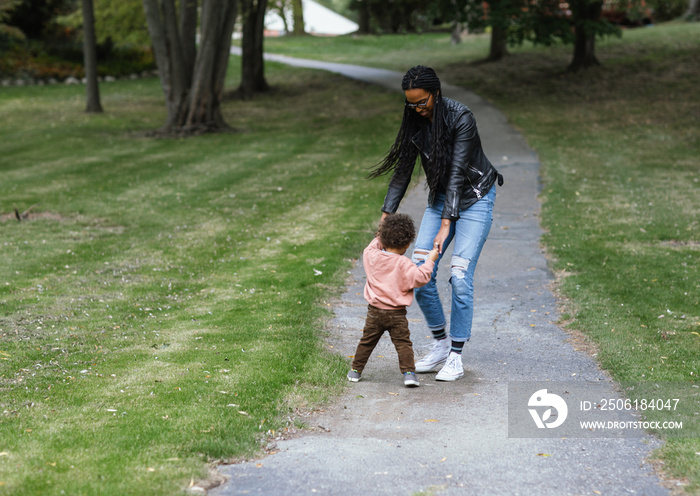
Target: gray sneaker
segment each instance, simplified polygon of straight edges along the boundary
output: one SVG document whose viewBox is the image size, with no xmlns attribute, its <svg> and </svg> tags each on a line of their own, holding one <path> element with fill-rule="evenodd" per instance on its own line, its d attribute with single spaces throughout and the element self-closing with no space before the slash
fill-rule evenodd
<svg viewBox="0 0 700 496">
<path fill-rule="evenodd" d="M 352 382 L 359 382 L 361 378 L 361 373 L 354 369 L 352 369 L 348 372 L 347 377 L 347 379 Z"/>
<path fill-rule="evenodd" d="M 420 385 L 416 375 L 414 372 L 406 372 L 403 374 L 404 378 L 404 383 L 406 387 L 417 387 Z"/>
</svg>

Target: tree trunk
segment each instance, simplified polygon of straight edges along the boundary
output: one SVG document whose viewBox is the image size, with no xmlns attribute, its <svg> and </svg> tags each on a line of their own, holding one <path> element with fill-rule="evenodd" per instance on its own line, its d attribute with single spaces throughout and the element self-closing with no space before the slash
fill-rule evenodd
<svg viewBox="0 0 700 496">
<path fill-rule="evenodd" d="M 191 74 L 193 73 L 197 50 L 196 45 L 196 35 L 198 16 L 197 7 L 198 9 L 198 0 L 181 0 L 180 5 L 180 30 L 183 42 L 183 56 L 185 71 L 186 74 Z"/>
<path fill-rule="evenodd" d="M 591 1 L 583 0 L 579 0 L 571 4 L 575 21 L 574 28 L 574 53 L 572 61 L 566 70 L 574 72 L 594 66 L 601 65 L 595 54 L 595 32 L 587 29 L 587 25 L 600 20 L 603 2 L 597 0 Z"/>
<path fill-rule="evenodd" d="M 359 13 L 358 32 L 361 34 L 371 34 L 371 18 L 370 11 L 368 3 L 369 0 L 360 0 L 358 15 Z"/>
<path fill-rule="evenodd" d="M 208 9 L 202 9 L 201 34 L 200 46 L 195 62 L 194 77 L 189 105 L 189 110 L 185 124 L 185 128 L 196 128 L 203 125 L 208 129 L 218 130 L 228 127 L 221 113 L 221 102 L 223 98 L 224 87 L 230 54 L 231 39 L 237 12 L 237 2 L 233 0 L 204 0 L 203 5 L 214 5 Z"/>
<path fill-rule="evenodd" d="M 87 99 L 86 112 L 93 113 L 102 113 L 103 111 L 100 100 L 98 77 L 97 69 L 96 40 L 94 26 L 94 15 L 93 0 L 82 0 L 83 27 L 84 35 L 84 43 L 83 47 L 84 57 L 84 63 L 86 82 Z"/>
<path fill-rule="evenodd" d="M 263 42 L 264 18 L 267 4 L 267 0 L 242 0 L 243 31 L 241 65 L 241 83 L 239 89 L 239 93 L 242 98 L 248 98 L 257 93 L 267 91 L 269 87 L 264 76 L 264 51 Z"/>
<path fill-rule="evenodd" d="M 461 35 L 463 30 L 462 23 L 458 21 L 453 21 L 453 28 L 451 32 L 450 41 L 451 39 L 451 45 L 457 45 L 461 43 Z"/>
<path fill-rule="evenodd" d="M 700 0 L 689 0 L 689 4 L 688 9 L 685 15 L 686 18 L 690 20 L 696 20 L 694 21 L 700 20 Z"/>
<path fill-rule="evenodd" d="M 296 36 L 301 36 L 306 34 L 305 29 L 303 9 L 303 4 L 302 0 L 292 0 L 293 24 L 293 30 L 292 34 Z"/>
<path fill-rule="evenodd" d="M 490 51 L 487 60 L 491 62 L 499 61 L 508 54 L 507 45 L 507 35 L 506 28 L 499 24 L 492 25 L 492 30 L 490 44 Z"/>
<path fill-rule="evenodd" d="M 198 0 L 186 0 L 181 3 L 178 20 L 174 0 L 143 0 L 148 25 L 167 109 L 167 119 L 161 131 L 170 134 L 192 134 L 223 129 L 228 127 L 222 116 L 220 107 L 230 52 L 231 39 L 238 6 L 237 0 L 203 0 L 201 7 L 201 38 L 198 49 L 196 43 Z"/>
</svg>

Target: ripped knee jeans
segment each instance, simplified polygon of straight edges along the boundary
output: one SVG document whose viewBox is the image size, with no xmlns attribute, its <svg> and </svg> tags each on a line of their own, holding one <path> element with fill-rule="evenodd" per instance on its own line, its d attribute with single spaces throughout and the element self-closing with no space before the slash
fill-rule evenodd
<svg viewBox="0 0 700 496">
<path fill-rule="evenodd" d="M 496 190 L 495 185 L 484 197 L 471 207 L 460 212 L 460 218 L 452 223 L 450 233 L 444 244 L 443 253 L 436 263 L 430 283 L 414 291 L 415 299 L 421 309 L 430 330 L 435 331 L 446 328 L 447 323 L 437 284 L 437 276 L 443 255 L 447 247 L 454 242 L 453 254 L 450 261 L 451 308 L 449 334 L 453 341 L 468 341 L 471 337 L 473 314 L 474 273 L 478 259 L 491 227 Z M 425 262 L 441 225 L 444 196 L 437 193 L 434 203 L 426 208 L 416 240 L 412 260 L 419 265 Z"/>
</svg>

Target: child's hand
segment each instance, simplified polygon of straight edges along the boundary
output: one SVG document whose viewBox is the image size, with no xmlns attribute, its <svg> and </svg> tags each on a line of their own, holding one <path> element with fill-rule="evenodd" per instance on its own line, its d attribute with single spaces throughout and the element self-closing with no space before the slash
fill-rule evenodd
<svg viewBox="0 0 700 496">
<path fill-rule="evenodd" d="M 437 247 L 435 248 L 434 248 L 429 252 L 428 257 L 431 260 L 435 262 L 439 257 L 439 251 Z"/>
</svg>

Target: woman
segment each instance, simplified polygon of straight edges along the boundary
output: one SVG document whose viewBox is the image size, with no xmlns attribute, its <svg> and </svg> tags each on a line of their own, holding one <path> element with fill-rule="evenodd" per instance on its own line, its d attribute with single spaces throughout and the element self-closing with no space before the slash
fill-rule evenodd
<svg viewBox="0 0 700 496">
<path fill-rule="evenodd" d="M 420 265 L 424 263 L 431 249 L 436 246 L 440 253 L 429 284 L 415 290 L 415 297 L 425 317 L 434 339 L 431 352 L 416 363 L 416 372 L 428 372 L 439 369 L 436 380 L 455 381 L 464 375 L 461 356 L 464 343 L 470 339 L 473 313 L 473 275 L 478 258 L 491 226 L 496 190 L 494 183 L 503 184 L 503 179 L 484 154 L 474 116 L 466 105 L 442 96 L 440 81 L 432 68 L 416 65 L 405 74 L 402 84 L 406 99 L 402 123 L 395 141 L 385 159 L 369 174 L 370 179 L 393 171 L 382 211 L 382 220 L 388 215 L 396 212 L 409 184 L 417 157 L 420 156 L 429 192 L 428 202 L 415 244 L 412 261 Z M 451 268 L 452 303 L 449 336 L 446 331 L 446 320 L 436 286 L 436 276 L 442 253 L 455 240 Z"/>
</svg>

